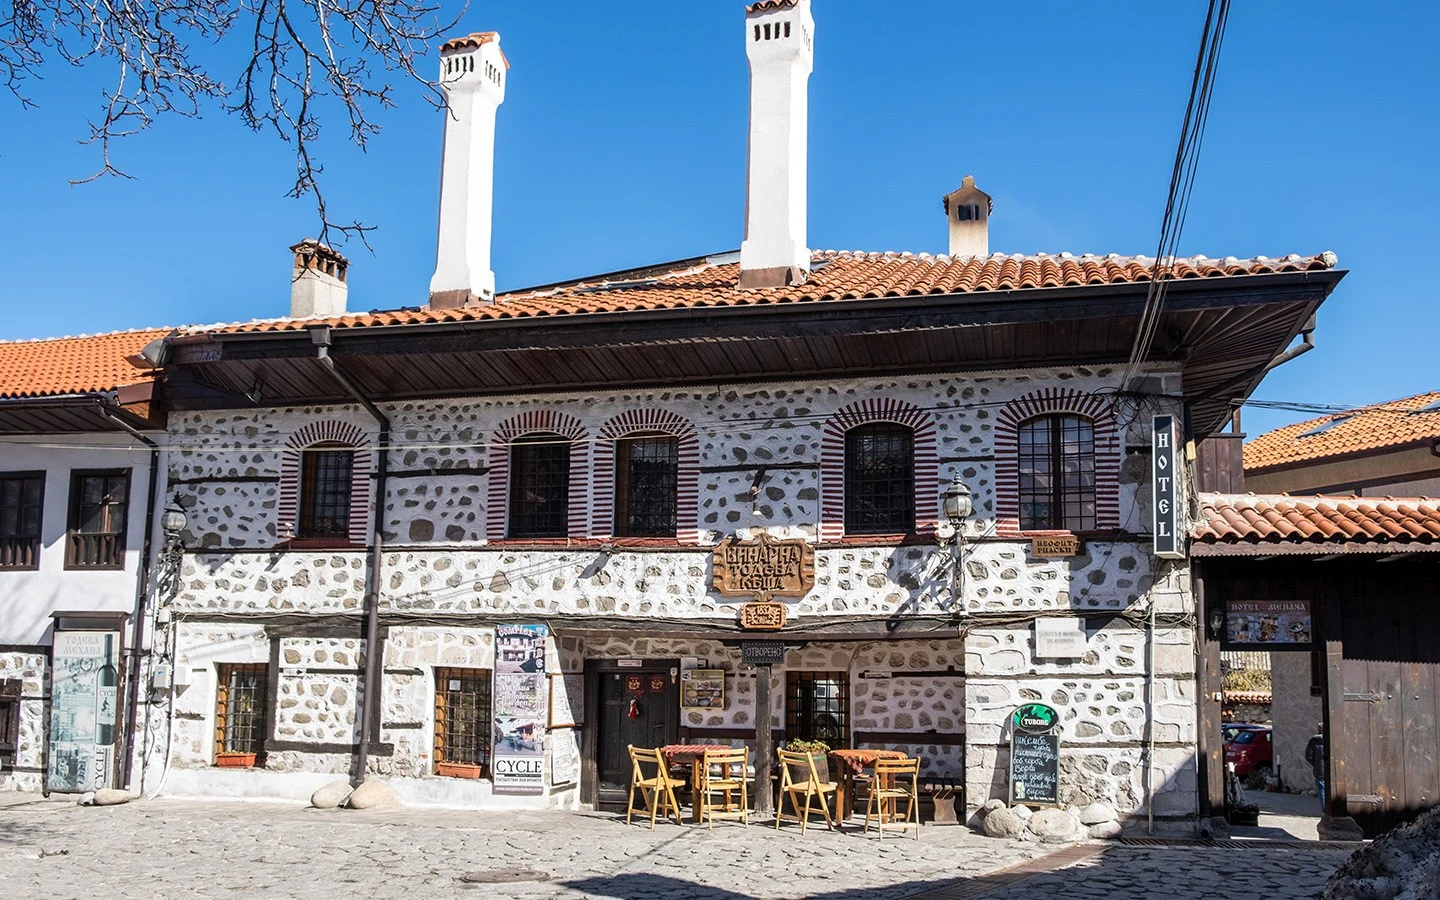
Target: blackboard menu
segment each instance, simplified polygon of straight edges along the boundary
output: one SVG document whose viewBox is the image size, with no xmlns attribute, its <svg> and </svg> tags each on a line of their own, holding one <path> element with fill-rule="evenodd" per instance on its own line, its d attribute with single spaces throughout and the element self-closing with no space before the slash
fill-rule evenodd
<svg viewBox="0 0 1440 900">
<path fill-rule="evenodd" d="M 1026 804 L 1058 804 L 1059 750 L 1059 736 L 1054 734 L 1031 734 L 1018 731 L 1012 734 L 1011 749 L 1011 802 Z"/>
</svg>

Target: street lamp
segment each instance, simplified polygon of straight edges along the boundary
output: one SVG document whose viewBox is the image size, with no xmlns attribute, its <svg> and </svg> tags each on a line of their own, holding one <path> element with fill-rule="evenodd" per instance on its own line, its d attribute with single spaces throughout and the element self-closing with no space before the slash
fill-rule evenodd
<svg viewBox="0 0 1440 900">
<path fill-rule="evenodd" d="M 179 584 L 179 575 L 184 549 L 181 536 L 187 525 L 187 518 L 177 499 L 166 508 L 161 517 L 161 527 L 164 537 L 164 544 L 159 556 L 159 565 L 158 580 L 164 589 L 163 594 L 167 599 L 174 596 Z"/>
<path fill-rule="evenodd" d="M 952 603 L 958 607 L 963 601 L 963 525 L 973 511 L 973 501 L 971 491 L 957 473 L 941 494 L 941 509 L 945 518 L 951 526 L 954 544 L 954 554 L 952 562 Z"/>
</svg>

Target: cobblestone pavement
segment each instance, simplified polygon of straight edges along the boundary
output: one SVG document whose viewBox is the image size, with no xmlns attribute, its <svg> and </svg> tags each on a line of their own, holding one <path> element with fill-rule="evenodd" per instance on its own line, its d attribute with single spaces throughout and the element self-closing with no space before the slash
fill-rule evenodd
<svg viewBox="0 0 1440 900">
<path fill-rule="evenodd" d="M 1058 898 L 1221 897 L 1223 878 L 1244 877 L 1247 893 L 1278 898 L 1316 896 L 1326 876 L 1345 859 L 1345 851 L 1244 850 L 1108 847 L 1067 868 L 1050 873 L 1052 846 L 987 839 L 960 827 L 924 828 L 921 838 L 886 839 L 812 830 L 802 837 L 792 824 L 777 834 L 770 825 L 717 824 L 713 831 L 688 825 L 627 826 L 613 815 L 553 812 L 480 812 L 413 809 L 320 812 L 283 804 L 157 800 L 101 809 L 13 796 L 0 800 L 0 894 L 29 898 L 207 898 L 315 900 L 469 898 L 566 898 L 738 900 L 935 897 Z M 548 880 L 511 883 L 466 883 L 465 876 L 494 876 L 520 868 L 541 873 Z M 1043 873 L 1018 881 L 1017 863 Z"/>
</svg>

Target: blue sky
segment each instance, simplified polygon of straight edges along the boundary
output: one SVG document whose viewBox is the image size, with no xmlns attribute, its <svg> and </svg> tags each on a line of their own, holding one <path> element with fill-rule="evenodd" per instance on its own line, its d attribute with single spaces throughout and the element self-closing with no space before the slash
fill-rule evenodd
<svg viewBox="0 0 1440 900">
<path fill-rule="evenodd" d="M 859 2 L 816 0 L 816 70 L 810 81 L 810 247 L 944 252 L 947 230 L 938 199 L 970 172 L 995 199 L 990 248 L 1004 252 L 1153 253 L 1205 3 L 1110 3 L 1078 7 L 1071 3 Z M 1440 140 L 1440 8 L 1429 4 L 1236 3 L 1181 253 L 1211 256 L 1335 252 L 1350 274 L 1322 309 L 1316 350 L 1270 374 L 1256 397 L 1353 405 L 1436 389 L 1431 342 L 1440 329 L 1440 292 L 1425 266 L 1437 242 L 1440 184 L 1433 172 Z M 501 289 L 738 247 L 742 225 L 747 89 L 741 0 L 646 3 L 474 3 L 457 31 L 499 29 L 513 71 L 499 118 L 494 263 Z M 21 338 L 282 315 L 288 309 L 289 244 L 316 231 L 312 206 L 284 197 L 293 176 L 290 148 L 213 109 L 201 121 L 171 119 L 118 147 L 118 163 L 137 178 L 70 186 L 99 165 L 95 149 L 79 145 L 109 72 L 53 66 L 32 90 L 38 111 L 0 97 L 0 186 L 8 213 L 0 223 L 0 338 Z M 375 224 L 374 254 L 350 244 L 352 310 L 423 304 L 433 263 L 442 119 L 417 90 L 405 85 L 366 154 L 349 147 L 339 126 L 325 137 L 326 187 L 337 217 Z M 1250 435 L 1305 416 L 1256 410 L 1245 415 Z"/>
</svg>

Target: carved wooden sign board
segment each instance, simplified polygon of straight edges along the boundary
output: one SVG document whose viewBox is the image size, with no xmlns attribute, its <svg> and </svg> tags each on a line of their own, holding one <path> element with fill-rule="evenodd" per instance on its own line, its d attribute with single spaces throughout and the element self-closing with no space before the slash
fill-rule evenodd
<svg viewBox="0 0 1440 900">
<path fill-rule="evenodd" d="M 1031 556 L 1036 557 L 1072 557 L 1078 555 L 1081 547 L 1081 543 L 1078 537 L 1072 534 L 1048 535 L 1031 537 Z"/>
<path fill-rule="evenodd" d="M 810 591 L 814 581 L 814 565 L 813 548 L 802 539 L 779 540 L 762 533 L 757 539 L 740 541 L 732 536 L 724 539 L 714 550 L 712 587 L 722 595 L 752 595 L 758 603 L 766 603 L 776 596 L 801 597 Z"/>
</svg>

